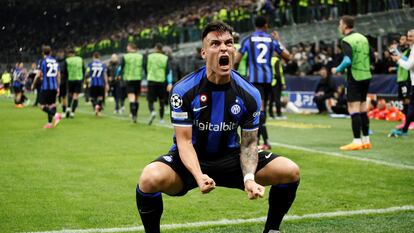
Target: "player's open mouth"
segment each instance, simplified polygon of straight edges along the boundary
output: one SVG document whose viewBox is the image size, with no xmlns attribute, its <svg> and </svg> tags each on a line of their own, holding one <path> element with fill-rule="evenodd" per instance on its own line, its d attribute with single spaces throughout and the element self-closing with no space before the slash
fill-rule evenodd
<svg viewBox="0 0 414 233">
<path fill-rule="evenodd" d="M 225 55 L 221 56 L 219 59 L 219 63 L 220 67 L 221 67 L 225 66 L 224 67 L 229 65 L 229 56 Z"/>
</svg>

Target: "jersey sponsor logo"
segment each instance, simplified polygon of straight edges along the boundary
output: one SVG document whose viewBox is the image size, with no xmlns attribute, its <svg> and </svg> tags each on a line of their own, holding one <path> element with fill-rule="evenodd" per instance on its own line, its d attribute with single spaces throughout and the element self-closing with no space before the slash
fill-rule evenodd
<svg viewBox="0 0 414 233">
<path fill-rule="evenodd" d="M 172 118 L 177 119 L 188 119 L 188 113 L 186 112 L 175 112 L 173 110 L 171 114 Z"/>
<path fill-rule="evenodd" d="M 193 108 L 193 112 L 197 112 L 207 107 L 207 105 L 202 107 L 197 108 Z"/>
<path fill-rule="evenodd" d="M 163 159 L 168 162 L 171 163 L 173 160 L 172 156 L 166 156 L 168 155 L 164 156 L 163 155 Z"/>
<path fill-rule="evenodd" d="M 174 109 L 177 109 L 181 107 L 183 103 L 183 101 L 180 95 L 176 94 L 173 94 L 170 99 L 171 105 Z"/>
<path fill-rule="evenodd" d="M 253 36 L 252 38 L 251 36 L 251 41 L 254 42 L 268 42 L 266 43 L 272 42 L 272 39 L 269 37 L 265 37 Z"/>
<path fill-rule="evenodd" d="M 231 131 L 237 129 L 238 125 L 236 122 L 228 122 L 230 123 L 225 122 L 221 122 L 218 124 L 214 124 L 210 122 L 199 122 L 198 119 L 195 123 L 195 124 L 201 132 L 202 131 L 212 131 L 216 132 L 227 131 Z"/>
<path fill-rule="evenodd" d="M 231 113 L 235 115 L 239 114 L 241 110 L 241 109 L 240 105 L 236 104 L 234 104 L 231 108 Z"/>
<path fill-rule="evenodd" d="M 260 115 L 260 111 L 255 112 L 253 113 L 253 117 L 256 117 Z"/>
</svg>

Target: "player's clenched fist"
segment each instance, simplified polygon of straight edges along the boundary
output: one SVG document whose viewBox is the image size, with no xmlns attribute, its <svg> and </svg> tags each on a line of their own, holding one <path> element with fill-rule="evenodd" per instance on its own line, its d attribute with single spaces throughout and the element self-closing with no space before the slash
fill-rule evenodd
<svg viewBox="0 0 414 233">
<path fill-rule="evenodd" d="M 264 195 L 265 189 L 262 185 L 258 184 L 254 181 L 253 180 L 249 180 L 245 182 L 245 190 L 247 194 L 249 199 L 253 199 L 262 198 Z"/>
<path fill-rule="evenodd" d="M 197 181 L 201 192 L 204 194 L 208 193 L 214 189 L 216 185 L 214 180 L 207 175 L 205 174 L 203 174 L 201 178 Z"/>
</svg>

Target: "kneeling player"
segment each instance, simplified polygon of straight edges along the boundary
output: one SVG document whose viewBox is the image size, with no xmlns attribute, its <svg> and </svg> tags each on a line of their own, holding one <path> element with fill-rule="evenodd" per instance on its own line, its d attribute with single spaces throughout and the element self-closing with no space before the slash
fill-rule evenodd
<svg viewBox="0 0 414 233">
<path fill-rule="evenodd" d="M 265 233 L 278 231 L 281 222 L 294 200 L 299 182 L 299 167 L 289 159 L 264 151 L 257 152 L 257 134 L 260 117 L 261 99 L 259 91 L 236 72 L 231 69 L 233 63 L 235 51 L 231 27 L 221 22 L 208 24 L 202 33 L 202 55 L 206 62 L 206 66 L 184 78 L 175 85 L 172 91 L 170 100 L 171 116 L 175 131 L 174 144 L 168 153 L 160 157 L 145 167 L 142 173 L 136 189 L 136 198 L 138 210 L 146 232 L 160 232 L 160 220 L 163 210 L 162 193 L 173 196 L 185 195 L 189 190 L 198 187 L 202 193 L 208 193 L 218 186 L 241 189 L 245 191 L 249 199 L 256 199 L 264 196 L 265 190 L 264 186 L 270 185 L 268 217 L 264 229 Z M 240 125 L 242 130 L 241 141 L 237 130 Z"/>
</svg>

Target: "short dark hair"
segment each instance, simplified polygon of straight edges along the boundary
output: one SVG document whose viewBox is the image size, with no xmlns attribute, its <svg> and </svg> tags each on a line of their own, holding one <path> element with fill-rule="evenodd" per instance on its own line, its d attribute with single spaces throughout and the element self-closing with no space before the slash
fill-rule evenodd
<svg viewBox="0 0 414 233">
<path fill-rule="evenodd" d="M 75 54 L 75 51 L 73 47 L 69 47 L 68 49 L 67 47 L 67 53 L 70 54 Z"/>
<path fill-rule="evenodd" d="M 355 18 L 351 16 L 347 15 L 345 15 L 341 17 L 342 22 L 350 29 L 352 29 L 354 26 L 355 22 Z"/>
<path fill-rule="evenodd" d="M 268 23 L 266 18 L 263 16 L 257 16 L 255 19 L 255 26 L 258 28 L 262 28 Z"/>
<path fill-rule="evenodd" d="M 100 58 L 100 53 L 98 52 L 94 52 L 93 54 L 93 58 Z"/>
<path fill-rule="evenodd" d="M 207 35 L 207 34 L 213 31 L 218 31 L 216 32 L 223 33 L 228 32 L 231 36 L 233 32 L 233 28 L 227 24 L 223 22 L 219 21 L 215 21 L 208 24 L 207 24 L 202 33 L 202 38 L 201 36 L 202 42 Z"/>
<path fill-rule="evenodd" d="M 48 45 L 43 45 L 42 48 L 42 53 L 45 55 L 51 55 L 51 53 L 52 51 L 50 46 Z"/>
<path fill-rule="evenodd" d="M 128 46 L 134 50 L 138 49 L 137 48 L 136 44 L 131 42 L 126 45 Z"/>
<path fill-rule="evenodd" d="M 158 50 L 162 50 L 163 46 L 163 44 L 158 42 L 158 43 L 155 44 L 155 48 L 160 49 Z"/>
</svg>

